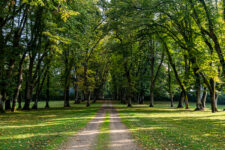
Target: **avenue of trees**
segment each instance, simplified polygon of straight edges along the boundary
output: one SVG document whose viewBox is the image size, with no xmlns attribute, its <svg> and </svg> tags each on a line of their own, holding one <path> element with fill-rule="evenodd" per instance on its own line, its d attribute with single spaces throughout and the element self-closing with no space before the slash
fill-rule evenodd
<svg viewBox="0 0 225 150">
<path fill-rule="evenodd" d="M 189 96 L 193 96 L 196 103 L 196 110 L 204 110 L 207 96 L 211 103 L 211 112 L 218 112 L 217 105 L 219 98 L 224 93 L 225 67 L 225 0 L 123 0 L 10 0 L 6 1 L 2 0 L 0 6 L 0 112 L 7 110 L 15 111 L 19 109 L 27 110 L 38 108 L 38 101 L 46 100 L 46 108 L 49 108 L 49 100 L 63 94 L 64 107 L 70 107 L 71 90 L 75 90 L 73 95 L 74 103 L 78 104 L 82 101 L 86 100 L 88 106 L 104 95 L 109 95 L 115 99 L 132 106 L 132 102 L 144 103 L 148 97 L 149 106 L 154 108 L 154 100 L 160 98 L 166 98 L 170 100 L 171 107 L 175 107 L 173 103 L 175 95 L 179 95 L 178 108 L 189 108 Z"/>
</svg>

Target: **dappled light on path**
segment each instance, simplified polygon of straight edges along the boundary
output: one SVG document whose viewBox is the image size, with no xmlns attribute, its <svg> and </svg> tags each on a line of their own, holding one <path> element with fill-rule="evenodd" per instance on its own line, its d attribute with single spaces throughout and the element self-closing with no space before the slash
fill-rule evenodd
<svg viewBox="0 0 225 150">
<path fill-rule="evenodd" d="M 135 142 L 132 138 L 130 134 L 130 132 L 121 121 L 119 116 L 115 109 L 112 106 L 111 101 L 107 101 L 109 102 L 105 103 L 96 116 L 90 123 L 88 123 L 87 127 L 72 137 L 66 142 L 64 144 L 60 149 L 61 150 L 90 150 L 95 149 L 97 145 L 95 144 L 104 144 L 98 142 L 98 136 L 101 134 L 109 134 L 110 136 L 110 141 L 108 141 L 109 145 L 106 145 L 112 150 L 139 150 L 141 149 Z M 104 132 L 100 131 L 100 127 L 104 122 L 106 113 L 110 113 L 110 118 L 109 122 L 110 126 L 110 132 L 106 131 Z"/>
<path fill-rule="evenodd" d="M 95 145 L 96 141 L 96 139 L 99 133 L 99 129 L 100 125 L 104 122 L 105 114 L 104 105 L 102 109 L 100 109 L 100 110 L 96 116 L 92 121 L 88 123 L 87 127 L 81 131 L 77 134 L 72 137 L 66 142 L 64 144 L 60 149 L 61 150 L 88 150 L 92 149 L 93 145 Z"/>
<path fill-rule="evenodd" d="M 110 117 L 110 128 L 111 140 L 110 149 L 113 150 L 139 150 L 141 149 L 132 138 L 132 137 L 129 130 L 126 127 L 121 121 L 119 116 L 118 115 L 117 111 L 114 109 L 112 109 Z"/>
</svg>

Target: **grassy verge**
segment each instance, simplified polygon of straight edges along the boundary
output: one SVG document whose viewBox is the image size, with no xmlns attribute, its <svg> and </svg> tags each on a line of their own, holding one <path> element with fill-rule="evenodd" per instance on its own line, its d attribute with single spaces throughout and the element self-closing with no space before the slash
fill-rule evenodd
<svg viewBox="0 0 225 150">
<path fill-rule="evenodd" d="M 100 128 L 100 134 L 98 136 L 97 141 L 98 139 L 97 144 L 97 148 L 96 146 L 95 150 L 109 150 L 109 149 L 110 134 L 109 133 L 110 129 L 109 125 L 110 121 L 109 113 L 107 111 L 105 119 Z"/>
<path fill-rule="evenodd" d="M 191 104 L 191 109 L 189 110 L 182 109 L 170 108 L 168 103 L 161 103 L 156 104 L 154 108 L 149 108 L 148 105 L 136 105 L 132 108 L 128 108 L 124 105 L 116 104 L 115 105 L 123 121 L 131 131 L 134 138 L 146 149 L 190 149 L 194 150 L 201 149 L 217 149 L 221 150 L 225 148 L 225 112 L 211 113 L 210 109 L 207 109 L 203 112 L 199 112 L 193 111 L 195 104 Z M 221 111 L 223 107 L 219 106 Z"/>
<path fill-rule="evenodd" d="M 47 110 L 43 109 L 27 111 L 18 111 L 14 113 L 7 112 L 6 114 L 0 115 L 0 149 L 3 150 L 39 150 L 43 149 L 47 150 L 51 149 L 55 149 L 62 144 L 64 140 L 68 137 L 75 134 L 78 130 L 82 128 L 94 117 L 96 113 L 100 108 L 101 104 L 93 104 L 88 108 L 83 104 L 75 105 L 71 103 L 72 107 L 68 108 L 59 108 L 63 106 L 63 102 L 56 101 L 58 102 L 51 102 L 50 105 L 51 108 Z M 40 107 L 44 108 L 44 102 L 40 102 Z"/>
</svg>

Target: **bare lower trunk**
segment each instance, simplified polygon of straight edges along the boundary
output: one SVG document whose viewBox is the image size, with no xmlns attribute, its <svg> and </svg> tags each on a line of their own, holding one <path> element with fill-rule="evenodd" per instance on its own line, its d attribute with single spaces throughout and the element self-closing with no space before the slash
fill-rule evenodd
<svg viewBox="0 0 225 150">
<path fill-rule="evenodd" d="M 185 109 L 189 109 L 188 97 L 186 91 L 184 92 L 185 98 L 184 96 L 185 100 L 184 98 L 185 104 Z"/>
<path fill-rule="evenodd" d="M 5 110 L 11 110 L 11 99 L 10 101 L 9 99 L 5 101 Z"/>
<path fill-rule="evenodd" d="M 14 112 L 16 111 L 16 104 L 18 100 L 20 94 L 20 90 L 22 86 L 22 80 L 20 80 L 20 82 L 17 87 L 15 96 L 14 97 L 11 111 Z M 21 102 L 20 105 L 21 107 Z M 21 75 L 22 77 L 22 74 Z"/>
<path fill-rule="evenodd" d="M 99 97 L 100 94 L 98 93 L 100 92 L 99 89 L 98 89 L 94 90 L 94 92 L 93 103 L 96 103 L 96 101 Z"/>
<path fill-rule="evenodd" d="M 86 106 L 89 107 L 90 105 L 91 93 L 89 90 L 87 98 L 87 102 Z"/>
<path fill-rule="evenodd" d="M 16 90 L 15 95 L 14 97 L 11 111 L 14 112 L 16 111 L 16 104 L 20 95 L 20 91 L 22 86 L 23 78 L 23 64 L 26 54 L 26 52 L 25 52 L 22 57 L 19 64 L 19 70 L 18 81 Z"/>
<path fill-rule="evenodd" d="M 210 95 L 211 103 L 211 109 L 213 113 L 216 112 L 215 98 L 215 93 L 211 93 Z"/>
<path fill-rule="evenodd" d="M 38 81 L 38 84 L 36 88 L 36 93 L 34 97 L 34 103 L 32 107 L 32 109 L 38 109 L 38 105 L 39 91 L 39 86 L 40 82 L 39 84 L 40 81 Z"/>
<path fill-rule="evenodd" d="M 69 86 L 66 86 L 64 89 L 64 107 L 70 107 L 69 100 Z"/>
<path fill-rule="evenodd" d="M 129 71 L 127 61 L 124 65 L 125 72 L 128 83 L 127 95 L 127 99 L 128 107 L 132 107 L 131 97 L 132 89 L 131 80 L 130 69 Z"/>
<path fill-rule="evenodd" d="M 82 103 L 84 100 L 85 102 L 86 97 L 85 99 L 85 95 L 84 91 L 82 91 L 81 98 Z"/>
<path fill-rule="evenodd" d="M 154 95 L 153 88 L 151 88 L 150 95 L 150 103 L 149 107 L 154 107 Z"/>
<path fill-rule="evenodd" d="M 75 96 L 75 100 L 74 104 L 80 104 L 79 95 L 78 86 L 79 85 L 75 84 L 74 89 Z"/>
<path fill-rule="evenodd" d="M 132 107 L 131 98 L 129 95 L 128 100 L 128 107 Z"/>
<path fill-rule="evenodd" d="M 216 94 L 215 101 L 215 111 L 218 112 L 218 107 L 217 109 L 218 101 L 219 94 Z"/>
<path fill-rule="evenodd" d="M 2 94 L 0 94 L 0 113 L 5 113 L 4 106 L 4 102 L 2 98 Z"/>
<path fill-rule="evenodd" d="M 205 108 L 206 106 L 206 104 L 207 92 L 205 87 L 204 90 L 203 95 L 201 99 L 202 107 Z"/>
<path fill-rule="evenodd" d="M 38 96 L 35 96 L 34 105 L 33 103 L 32 109 L 33 109 L 37 110 L 38 108 Z"/>
<path fill-rule="evenodd" d="M 183 108 L 183 102 L 185 98 L 184 94 L 185 93 L 181 92 L 179 102 L 177 108 Z"/>
<path fill-rule="evenodd" d="M 120 94 L 121 104 L 126 104 L 126 90 L 124 89 L 122 89 Z"/>
<path fill-rule="evenodd" d="M 183 94 L 184 92 L 183 96 L 185 101 L 186 107 L 187 110 L 189 106 L 188 105 L 188 100 L 187 95 L 185 89 L 185 87 L 183 83 L 180 78 L 176 69 L 175 63 L 174 63 L 171 55 L 169 51 L 169 49 L 166 42 L 162 39 L 161 39 L 163 43 L 168 56 L 168 58 L 170 65 L 171 66 L 173 70 L 177 81 L 180 86 L 180 89 L 181 87 Z M 182 108 L 181 107 L 183 108 L 182 101 L 182 99 L 180 99 L 178 106 L 178 108 Z"/>
<path fill-rule="evenodd" d="M 93 101 L 93 103 L 96 103 L 97 98 L 98 97 L 94 96 Z"/>
<path fill-rule="evenodd" d="M 18 109 L 22 109 L 22 96 L 20 92 L 18 99 Z"/>
<path fill-rule="evenodd" d="M 173 107 L 174 106 L 173 101 L 173 94 L 170 94 L 171 107 Z"/>
<path fill-rule="evenodd" d="M 46 88 L 46 100 L 45 109 L 48 109 L 49 107 L 50 94 L 49 90 L 50 86 L 50 76 L 48 71 L 47 75 L 47 79 Z"/>
<path fill-rule="evenodd" d="M 29 66 L 29 70 L 28 75 L 26 81 L 26 90 L 25 99 L 25 103 L 23 109 L 25 110 L 29 110 L 30 108 L 30 103 L 32 98 L 33 88 L 33 81 L 32 83 L 33 77 L 32 73 L 33 71 L 34 57 L 31 57 L 30 60 Z"/>
<path fill-rule="evenodd" d="M 171 87 L 171 77 L 170 70 L 171 72 L 170 68 L 170 64 L 168 62 L 168 86 L 170 98 L 171 103 L 171 107 L 173 107 L 174 106 L 173 101 L 173 95 Z"/>
<path fill-rule="evenodd" d="M 138 100 L 139 104 L 143 104 L 144 102 L 144 96 L 141 94 L 138 95 Z"/>
<path fill-rule="evenodd" d="M 32 97 L 32 90 L 33 92 L 32 86 L 28 86 L 30 87 L 27 87 L 26 95 L 25 102 L 23 109 L 24 110 L 29 110 L 30 108 L 30 104 Z"/>
<path fill-rule="evenodd" d="M 196 79 L 196 107 L 195 111 L 203 110 L 203 108 L 200 96 L 201 92 L 201 89 L 200 76 L 198 73 L 195 73 Z"/>
<path fill-rule="evenodd" d="M 210 84 L 212 88 L 211 92 L 210 90 L 211 105 L 211 109 L 213 113 L 217 111 L 216 105 L 215 101 L 216 101 L 215 85 L 215 83 L 213 79 L 210 79 Z"/>
</svg>

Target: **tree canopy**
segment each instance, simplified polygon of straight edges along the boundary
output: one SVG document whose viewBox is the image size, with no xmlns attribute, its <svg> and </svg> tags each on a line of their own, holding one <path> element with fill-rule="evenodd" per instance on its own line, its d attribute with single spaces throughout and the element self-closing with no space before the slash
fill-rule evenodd
<svg viewBox="0 0 225 150">
<path fill-rule="evenodd" d="M 217 102 L 224 103 L 225 62 L 224 58 L 225 46 L 225 0 L 169 0 L 165 1 L 157 0 L 63 0 L 9 0 L 0 2 L 0 104 L 0 112 L 7 110 L 16 111 L 18 101 L 18 108 L 26 110 L 38 108 L 38 101 L 45 100 L 48 109 L 50 99 L 64 99 L 64 107 L 69 107 L 69 100 L 73 97 L 75 103 L 86 100 L 89 107 L 92 99 L 94 101 L 105 97 L 115 99 L 132 106 L 132 102 L 142 103 L 147 100 L 150 107 L 154 107 L 154 100 L 167 100 L 171 102 L 171 108 L 175 97 L 179 101 L 178 108 L 189 108 L 189 100 L 196 101 L 196 110 L 204 110 L 207 94 L 211 103 L 212 112 L 217 112 Z M 33 100 L 34 106 L 29 105 Z"/>
</svg>

